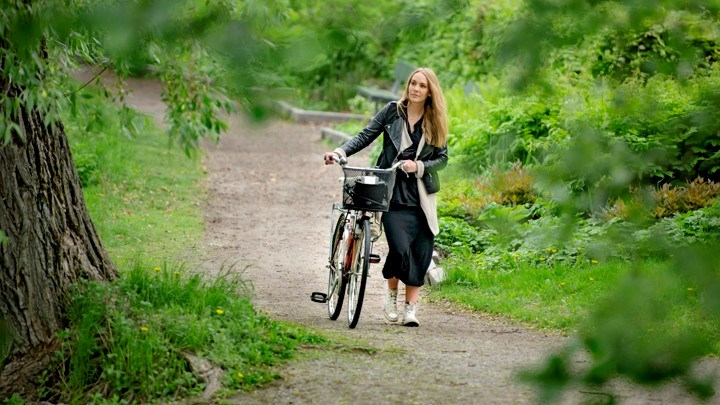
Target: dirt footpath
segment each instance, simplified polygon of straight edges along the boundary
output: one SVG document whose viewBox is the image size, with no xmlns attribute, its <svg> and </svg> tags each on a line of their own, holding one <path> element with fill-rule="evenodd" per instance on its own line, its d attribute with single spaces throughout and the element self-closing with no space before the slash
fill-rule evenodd
<svg viewBox="0 0 720 405">
<path fill-rule="evenodd" d="M 454 310 L 450 305 L 421 302 L 419 316 L 421 328 L 408 328 L 387 322 L 382 315 L 384 281 L 380 273 L 381 265 L 373 265 L 359 325 L 353 330 L 348 329 L 345 311 L 337 321 L 329 321 L 325 304 L 312 303 L 309 298 L 312 291 L 325 291 L 327 275 L 325 267 L 329 244 L 331 204 L 341 195 L 337 179 L 342 174 L 338 166 L 324 166 L 321 155 L 330 148 L 320 138 L 320 127 L 276 121 L 255 127 L 234 118 L 230 131 L 219 145 L 208 145 L 206 162 L 209 173 L 206 241 L 210 251 L 207 267 L 216 269 L 223 263 L 234 263 L 254 285 L 254 304 L 274 318 L 289 321 L 334 334 L 350 343 L 330 353 L 305 356 L 279 371 L 283 378 L 265 388 L 233 398 L 236 403 L 531 403 L 536 399 L 530 388 L 515 381 L 514 374 L 523 367 L 538 363 L 548 352 L 564 343 L 564 337 L 529 330 L 485 316 Z M 629 403 L 694 403 L 673 388 L 653 393 L 623 388 L 620 398 Z M 601 392 L 572 392 L 563 401 L 573 403 L 605 399 Z M 351 164 L 366 164 L 366 157 L 351 157 Z M 384 238 L 375 250 L 384 253 Z"/>
<path fill-rule="evenodd" d="M 254 127 L 234 117 L 220 144 L 206 145 L 205 163 L 209 173 L 207 187 L 205 257 L 201 258 L 203 268 L 210 273 L 231 265 L 253 284 L 255 305 L 275 319 L 297 323 L 336 337 L 343 343 L 333 350 L 308 350 L 300 352 L 299 358 L 278 369 L 281 378 L 264 388 L 222 400 L 227 403 L 247 404 L 372 403 L 474 403 L 486 404 L 535 403 L 535 397 L 530 388 L 516 381 L 513 376 L 521 368 L 538 363 L 547 353 L 566 342 L 564 337 L 525 329 L 502 320 L 457 310 L 446 304 L 421 301 L 418 315 L 420 328 L 408 328 L 386 322 L 382 314 L 384 280 L 380 273 L 381 265 L 373 265 L 360 321 L 356 329 L 348 330 L 345 311 L 337 321 L 329 321 L 325 304 L 312 303 L 309 298 L 312 291 L 325 291 L 327 274 L 325 266 L 329 243 L 331 203 L 340 197 L 339 166 L 324 166 L 321 155 L 330 147 L 321 141 L 319 127 L 276 121 Z M 623 403 L 695 403 L 675 387 L 652 392 L 623 385 L 616 387 Z M 134 90 L 128 100 L 140 110 L 152 114 L 160 122 L 164 114 L 157 83 L 144 80 L 130 80 L 128 84 Z M 593 402 L 607 398 L 599 391 L 575 391 L 564 396 L 563 403 Z M 361 158 L 351 157 L 351 163 L 359 165 L 367 162 Z M 385 248 L 380 242 L 374 250 L 384 256 Z"/>
</svg>

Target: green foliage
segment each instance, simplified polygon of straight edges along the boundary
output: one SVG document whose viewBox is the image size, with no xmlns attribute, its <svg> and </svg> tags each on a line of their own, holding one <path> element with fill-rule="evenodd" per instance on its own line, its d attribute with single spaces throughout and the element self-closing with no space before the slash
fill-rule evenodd
<svg viewBox="0 0 720 405">
<path fill-rule="evenodd" d="M 479 229 L 470 225 L 464 220 L 451 217 L 441 217 L 439 221 L 440 231 L 435 240 L 436 247 L 440 249 L 447 254 L 459 253 L 468 250 L 473 253 L 478 253 L 482 251 L 493 242 L 495 235 L 495 231 L 486 229 Z"/>
<path fill-rule="evenodd" d="M 259 70 L 274 66 L 279 57 L 274 51 L 272 42 L 264 38 L 277 23 L 285 2 L 237 2 L 230 0 L 204 3 L 188 0 L 180 2 L 167 0 L 123 3 L 104 1 L 67 2 L 59 0 L 50 0 L 36 3 L 14 1 L 0 12 L 0 57 L 3 61 L 2 82 L 12 84 L 0 97 L 0 138 L 7 144 L 13 135 L 23 138 L 19 114 L 22 109 L 43 111 L 47 125 L 57 125 L 60 109 L 74 109 L 77 97 L 74 86 L 68 79 L 68 73 L 82 63 L 110 68 L 121 77 L 136 72 L 152 73 L 166 82 L 164 100 L 168 105 L 169 134 L 190 154 L 196 151 L 199 140 L 207 137 L 216 140 L 225 127 L 223 114 L 231 111 L 232 105 L 226 97 L 228 83 L 232 83 L 232 90 L 244 96 L 240 105 L 258 116 L 262 92 L 256 90 L 260 78 Z M 125 94 L 116 92 L 105 94 L 124 105 Z M 254 102 L 246 97 L 253 94 Z"/>
<path fill-rule="evenodd" d="M 396 49 L 394 55 L 397 60 L 403 60 L 415 66 L 427 66 L 436 71 L 441 82 L 448 88 L 454 85 L 463 86 L 468 82 L 472 82 L 487 71 L 486 67 L 488 50 L 484 43 L 487 19 L 497 18 L 499 12 L 494 10 L 510 8 L 506 5 L 513 2 L 495 2 L 491 4 L 476 1 L 457 0 L 453 1 L 418 1 L 404 4 L 404 6 L 395 17 L 399 28 L 396 40 Z"/>
<path fill-rule="evenodd" d="M 169 135 L 183 147 L 186 154 L 190 155 L 198 151 L 200 139 L 208 138 L 218 143 L 221 133 L 228 128 L 224 121 L 224 114 L 231 112 L 233 108 L 230 100 L 223 95 L 226 91 L 217 84 L 213 84 L 213 79 L 218 73 L 218 69 L 212 62 L 212 57 L 201 46 L 193 45 L 169 51 L 156 48 L 153 56 L 157 59 L 162 69 L 159 76 L 164 83 L 162 98 L 163 102 L 168 106 L 167 117 L 170 126 Z"/>
<path fill-rule="evenodd" d="M 547 0 L 528 0 L 524 8 L 506 28 L 498 49 L 498 59 L 502 66 L 511 66 L 512 82 L 518 88 L 543 81 L 539 74 L 552 59 L 551 54 L 561 51 L 587 47 L 585 40 L 595 41 L 598 36 L 606 36 L 605 42 L 601 41 L 596 57 L 599 61 L 596 73 L 625 71 L 633 74 L 640 69 L 641 73 L 650 74 L 666 72 L 685 78 L 697 71 L 707 67 L 707 53 L 714 54 L 716 50 L 717 34 L 715 17 L 720 5 L 717 1 L 688 2 L 677 0 L 666 0 L 637 4 L 629 2 L 602 2 L 580 1 L 563 4 Z M 623 67 L 619 69 L 615 68 L 615 62 Z"/>
<path fill-rule="evenodd" d="M 351 112 L 359 114 L 372 115 L 375 110 L 375 104 L 364 97 L 357 95 L 347 101 L 349 108 Z"/>
<path fill-rule="evenodd" d="M 17 394 L 13 394 L 11 397 L 6 400 L 5 404 L 8 405 L 22 405 L 25 403 L 24 402 L 21 397 Z"/>
<path fill-rule="evenodd" d="M 458 88 L 448 91 L 448 100 L 451 116 L 450 141 L 453 148 L 453 155 L 459 162 L 480 173 L 490 166 L 519 162 L 525 165 L 543 162 L 553 146 L 564 140 L 566 133 L 558 125 L 558 108 L 549 100 L 533 96 L 518 96 L 483 93 L 484 97 L 480 94 L 463 95 Z"/>
<path fill-rule="evenodd" d="M 205 358 L 225 372 L 224 385 L 231 388 L 256 386 L 272 380 L 276 376 L 267 368 L 290 356 L 298 343 L 318 343 L 324 340 L 297 328 L 291 328 L 274 322 L 255 312 L 240 277 L 241 273 L 229 268 L 218 278 L 207 280 L 198 275 L 189 276 L 186 268 L 137 264 L 112 284 L 88 283 L 79 287 L 73 298 L 69 313 L 70 327 L 61 333 L 62 349 L 55 354 L 54 365 L 43 377 L 53 384 L 46 385 L 41 399 L 75 403 L 92 402 L 100 398 L 130 398 L 139 402 L 186 397 L 200 393 L 204 385 L 189 365 L 188 354 L 194 354 Z"/>
</svg>

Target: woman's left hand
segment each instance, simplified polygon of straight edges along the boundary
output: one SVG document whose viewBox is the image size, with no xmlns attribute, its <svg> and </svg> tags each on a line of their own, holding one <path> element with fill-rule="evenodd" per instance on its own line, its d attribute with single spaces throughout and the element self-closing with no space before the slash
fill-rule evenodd
<svg viewBox="0 0 720 405">
<path fill-rule="evenodd" d="M 413 173 L 417 172 L 418 168 L 416 162 L 412 160 L 405 160 L 402 166 L 403 171 L 407 173 Z"/>
</svg>

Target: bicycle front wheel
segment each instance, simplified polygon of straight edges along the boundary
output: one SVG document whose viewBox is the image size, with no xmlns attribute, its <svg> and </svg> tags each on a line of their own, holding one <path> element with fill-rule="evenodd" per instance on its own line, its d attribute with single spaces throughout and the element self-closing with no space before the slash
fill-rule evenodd
<svg viewBox="0 0 720 405">
<path fill-rule="evenodd" d="M 371 239 L 370 222 L 368 218 L 363 218 L 359 225 L 360 232 L 355 244 L 356 250 L 354 257 L 353 263 L 351 263 L 351 271 L 348 283 L 348 322 L 350 328 L 355 328 L 359 320 L 363 302 L 366 285 L 371 249 Z"/>
<path fill-rule="evenodd" d="M 346 278 L 343 277 L 343 262 L 344 264 L 348 243 L 348 235 L 344 235 L 345 213 L 338 217 L 331 242 L 328 269 L 329 269 L 327 298 L 329 319 L 336 320 L 340 313 L 343 303 L 347 282 Z"/>
</svg>

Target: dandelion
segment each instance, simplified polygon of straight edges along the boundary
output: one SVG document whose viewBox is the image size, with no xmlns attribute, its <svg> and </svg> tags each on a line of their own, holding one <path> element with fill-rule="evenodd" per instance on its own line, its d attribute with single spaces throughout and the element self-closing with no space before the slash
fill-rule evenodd
<svg viewBox="0 0 720 405">
<path fill-rule="evenodd" d="M 144 325 L 140 327 L 140 331 L 144 333 L 148 332 L 149 331 L 149 327 Z"/>
<path fill-rule="evenodd" d="M 594 259 L 592 259 L 591 262 L 593 264 L 598 264 L 599 262 L 598 260 Z"/>
<path fill-rule="evenodd" d="M 551 249 L 552 254 L 553 253 L 557 253 L 558 250 L 556 249 Z"/>
<path fill-rule="evenodd" d="M 552 248 L 548 247 L 549 248 L 545 248 L 546 253 L 547 252 L 551 252 L 552 250 Z"/>
<path fill-rule="evenodd" d="M 237 374 L 237 378 L 240 379 L 242 379 L 244 377 L 243 373 L 239 372 Z"/>
<path fill-rule="evenodd" d="M 539 259 L 540 261 L 544 261 L 547 259 L 544 257 L 540 257 Z"/>
<path fill-rule="evenodd" d="M 179 276 L 180 274 L 180 273 L 176 271 L 173 273 L 175 276 Z"/>
<path fill-rule="evenodd" d="M 215 310 L 216 314 L 218 315 L 222 315 L 224 312 L 225 311 L 219 308 Z"/>
<path fill-rule="evenodd" d="M 160 272 L 161 268 L 156 266 L 153 270 L 157 272 Z"/>
<path fill-rule="evenodd" d="M 560 285 L 563 286 L 565 285 L 565 282 L 560 282 Z"/>
</svg>

